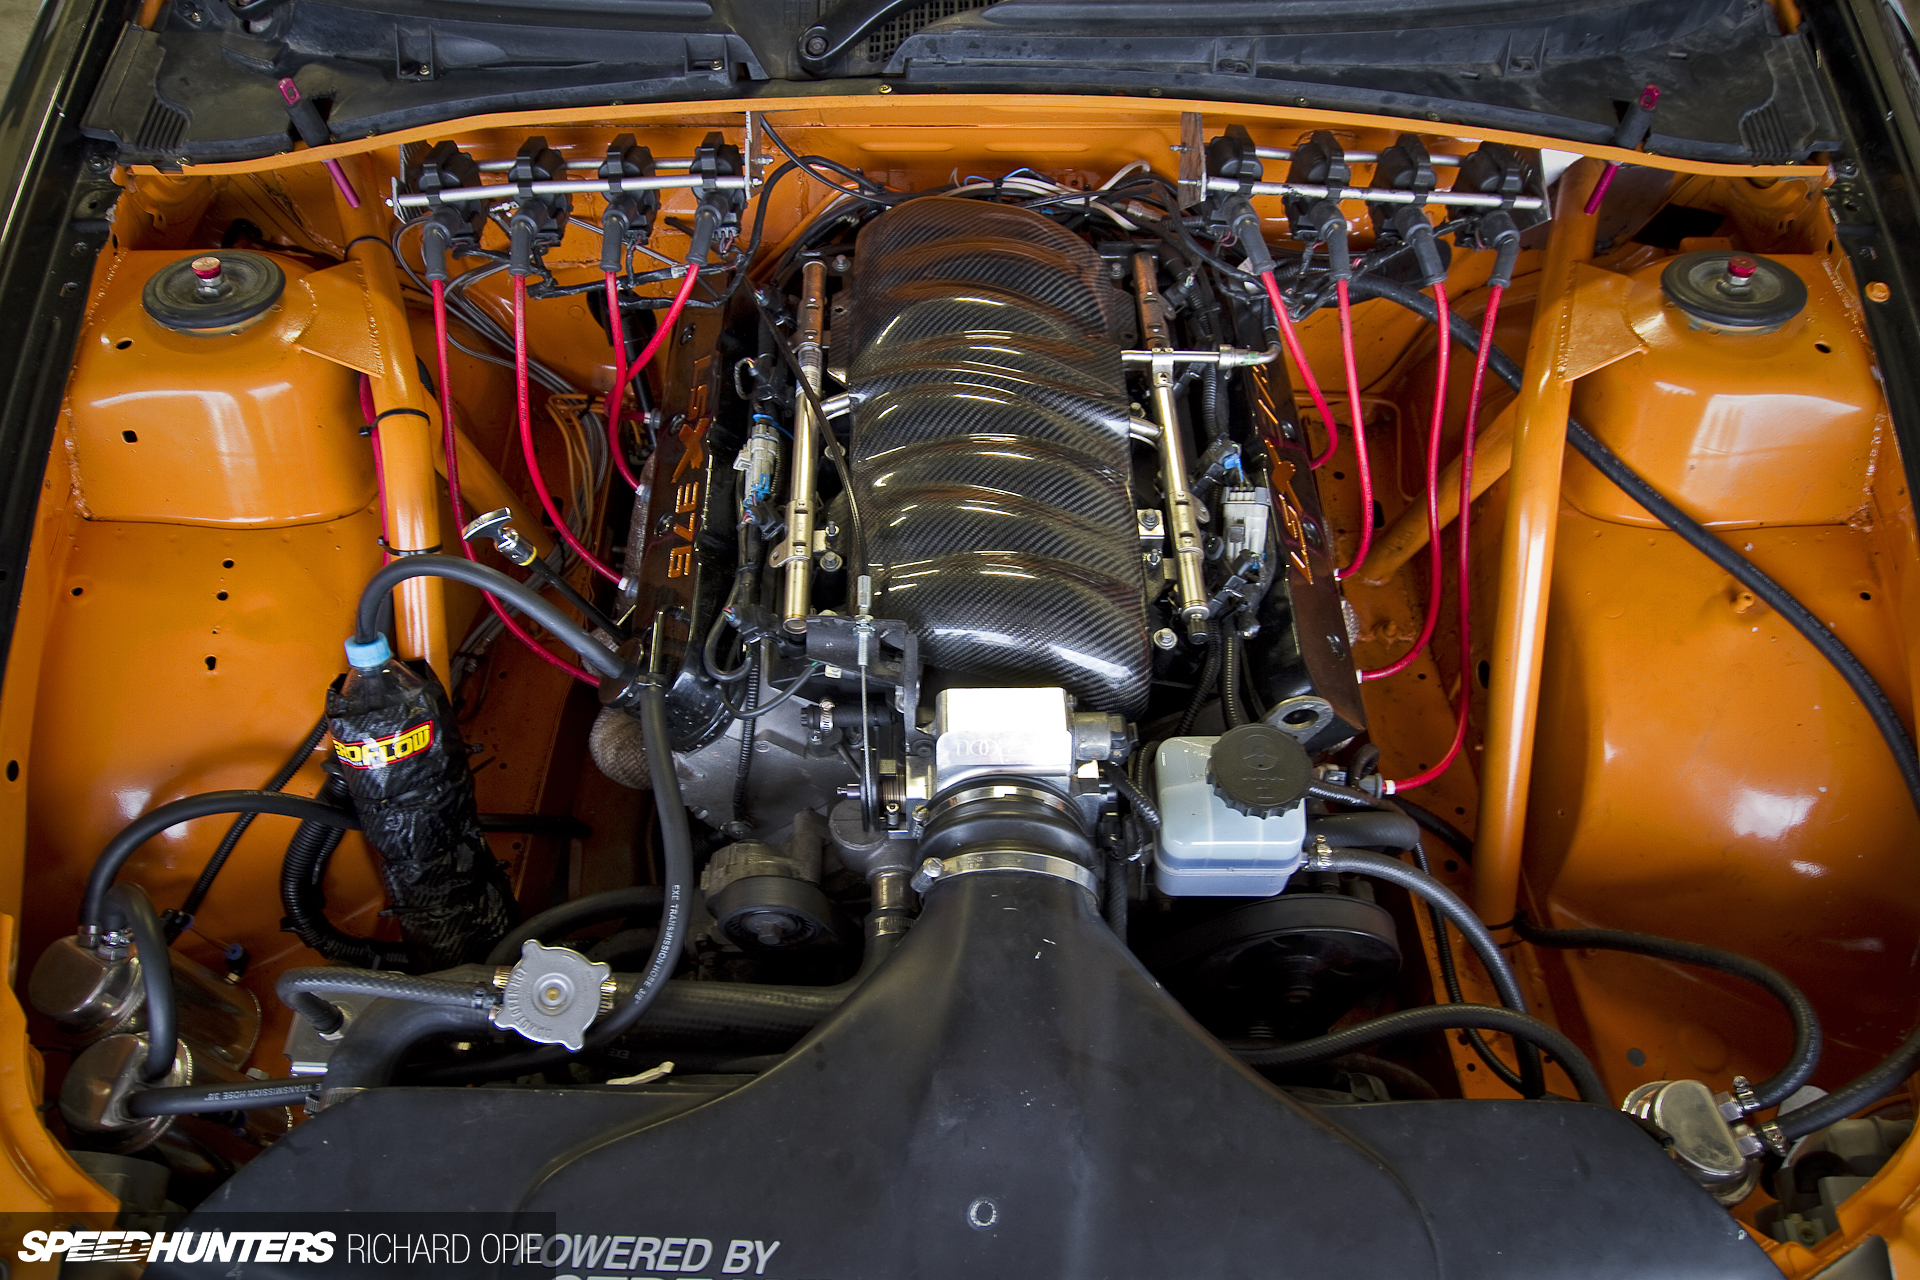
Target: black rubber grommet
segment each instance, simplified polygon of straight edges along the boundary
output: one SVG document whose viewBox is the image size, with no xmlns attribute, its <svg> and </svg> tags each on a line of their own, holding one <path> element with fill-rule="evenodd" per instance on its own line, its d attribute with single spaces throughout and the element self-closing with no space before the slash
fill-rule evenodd
<svg viewBox="0 0 1920 1280">
<path fill-rule="evenodd" d="M 260 317 L 279 301 L 286 284 L 285 272 L 274 259 L 259 252 L 223 248 L 185 258 L 166 266 L 149 278 L 143 291 L 142 306 L 155 322 L 172 331 L 200 334 L 214 334 L 232 331 Z M 218 265 L 217 273 L 205 275 L 210 260 Z"/>
<path fill-rule="evenodd" d="M 1708 250 L 1681 255 L 1670 262 L 1662 272 L 1661 287 L 1666 296 L 1693 321 L 1705 328 L 1758 333 L 1776 330 L 1800 314 L 1809 302 L 1806 284 L 1798 275 L 1777 261 L 1754 254 L 1722 250 Z"/>
</svg>

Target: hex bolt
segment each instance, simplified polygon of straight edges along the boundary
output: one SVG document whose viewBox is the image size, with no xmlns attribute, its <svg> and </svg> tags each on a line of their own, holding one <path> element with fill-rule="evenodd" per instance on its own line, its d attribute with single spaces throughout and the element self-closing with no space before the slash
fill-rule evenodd
<svg viewBox="0 0 1920 1280">
<path fill-rule="evenodd" d="M 1154 632 L 1152 638 L 1154 645 L 1161 650 L 1174 650 L 1178 644 L 1178 636 L 1172 629 L 1163 627 Z"/>
</svg>

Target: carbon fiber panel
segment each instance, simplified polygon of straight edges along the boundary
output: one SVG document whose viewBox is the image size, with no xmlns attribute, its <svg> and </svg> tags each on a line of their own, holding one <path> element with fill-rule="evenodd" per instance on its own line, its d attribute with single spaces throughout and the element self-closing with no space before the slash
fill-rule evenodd
<svg viewBox="0 0 1920 1280">
<path fill-rule="evenodd" d="M 1037 213 L 963 199 L 923 198 L 882 215 L 862 230 L 850 289 L 852 472 L 867 534 L 876 614 L 908 622 L 936 679 L 1010 685 L 1061 685 L 1091 709 L 1135 715 L 1145 707 L 1151 670 L 1151 650 L 1129 469 L 1128 405 L 1119 351 L 1130 322 L 1126 299 L 1109 284 L 1103 263 L 1088 245 Z"/>
</svg>

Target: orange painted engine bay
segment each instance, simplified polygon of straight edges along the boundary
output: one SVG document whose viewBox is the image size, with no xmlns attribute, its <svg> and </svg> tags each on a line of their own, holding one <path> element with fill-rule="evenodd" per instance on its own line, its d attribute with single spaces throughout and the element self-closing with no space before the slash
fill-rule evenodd
<svg viewBox="0 0 1920 1280">
<path fill-rule="evenodd" d="M 1857 286 L 1822 197 L 1827 171 L 1541 151 L 1541 139 L 1300 110 L 948 95 L 530 113 L 182 172 L 124 168 L 45 477 L 0 718 L 9 803 L 25 806 L 25 849 L 0 855 L 20 1006 L 0 1012 L 20 1201 L 102 1216 L 149 1196 L 181 1209 L 356 1208 L 419 1193 L 435 1208 L 545 1208 L 566 1232 L 608 1231 L 613 1184 L 685 1240 L 776 1237 L 808 1275 L 843 1265 L 767 1187 L 827 1179 L 850 1202 L 926 1184 L 954 1197 L 952 1256 L 1022 1221 L 1026 1181 L 1139 1157 L 1214 1169 L 1207 1214 L 1302 1175 L 1362 1210 L 1373 1244 L 1294 1243 L 1303 1265 L 1405 1275 L 1414 1202 L 1432 1205 L 1472 1150 L 1478 1184 L 1454 1207 L 1497 1239 L 1526 1220 L 1630 1215 L 1646 1236 L 1567 1233 L 1472 1274 L 1563 1274 L 1561 1249 L 1601 1274 L 1812 1274 L 1871 1234 L 1920 1266 L 1909 1037 L 1920 934 L 1910 733 L 1920 616 L 1915 521 Z M 416 1123 L 468 1182 L 427 1179 L 408 1150 Z M 1094 1171 L 1076 1191 L 1126 1218 L 1134 1183 Z M 1564 1185 L 1527 1165 L 1579 1150 L 1594 1168 Z M 725 1223 L 687 1189 L 738 1179 Z"/>
</svg>

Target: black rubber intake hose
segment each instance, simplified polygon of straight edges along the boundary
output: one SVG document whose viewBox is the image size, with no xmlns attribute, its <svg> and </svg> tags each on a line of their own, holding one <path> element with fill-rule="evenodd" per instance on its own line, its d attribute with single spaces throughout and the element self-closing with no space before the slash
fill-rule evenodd
<svg viewBox="0 0 1920 1280">
<path fill-rule="evenodd" d="M 362 995 L 410 1003 L 479 1010 L 483 1016 L 495 1005 L 495 991 L 488 985 L 373 971 L 331 967 L 287 970 L 276 982 L 276 993 L 284 1004 L 301 1014 L 322 1034 L 337 1032 L 346 1020 L 327 995 Z"/>
<path fill-rule="evenodd" d="M 1744 956 L 1703 945 L 1633 932 L 1604 929 L 1544 929 L 1532 925 L 1523 916 L 1515 921 L 1516 932 L 1529 943 L 1559 948 L 1583 948 L 1627 952 L 1734 975 L 1763 989 L 1783 1006 L 1793 1024 L 1793 1047 L 1786 1062 L 1775 1074 L 1753 1086 L 1757 1109 L 1776 1107 L 1809 1080 L 1817 1066 L 1822 1048 L 1822 1034 L 1817 1014 L 1810 1001 L 1794 984 L 1770 967 Z"/>
<path fill-rule="evenodd" d="M 1242 1043 L 1231 1046 L 1240 1060 L 1254 1067 L 1280 1068 L 1319 1063 L 1378 1042 L 1423 1032 L 1469 1028 L 1503 1032 L 1550 1054 L 1566 1070 L 1582 1101 L 1601 1106 L 1612 1106 L 1610 1095 L 1593 1065 L 1571 1040 L 1544 1022 L 1514 1010 L 1495 1006 L 1450 1004 L 1426 1006 L 1397 1012 L 1310 1040 L 1271 1047 L 1253 1047 Z"/>
<path fill-rule="evenodd" d="M 540 624 L 581 658 L 590 671 L 602 676 L 620 676 L 624 668 L 616 655 L 582 629 L 558 606 L 524 584 L 492 568 L 454 556 L 428 554 L 399 557 L 374 574 L 362 592 L 356 614 L 355 643 L 372 644 L 379 635 L 379 614 L 382 603 L 399 583 L 422 576 L 452 579 L 486 592 Z"/>
<path fill-rule="evenodd" d="M 412 961 L 406 945 L 353 936 L 336 927 L 325 915 L 324 871 L 345 833 L 338 824 L 303 821 L 289 841 L 281 866 L 280 893 L 284 916 L 282 926 L 294 933 L 300 942 L 333 962 L 368 969 L 405 969 Z M 348 801 L 347 787 L 339 778 L 329 777 L 316 798 L 322 802 L 344 808 Z"/>
<path fill-rule="evenodd" d="M 124 1106 L 130 1115 L 141 1118 L 181 1115 L 195 1115 L 303 1105 L 319 1082 L 314 1078 L 296 1078 L 245 1083 L 161 1088 L 138 1091 L 128 1097 Z"/>
<path fill-rule="evenodd" d="M 518 960 L 525 942 L 563 936 L 572 930 L 627 917 L 645 911 L 658 911 L 664 901 L 664 892 L 659 886 L 635 886 L 586 895 L 555 906 L 531 918 L 501 939 L 487 956 L 485 963 L 495 967 L 513 964 Z"/>
<path fill-rule="evenodd" d="M 1307 827 L 1309 845 L 1319 837 L 1332 849 L 1365 849 L 1386 848 L 1411 851 L 1420 841 L 1420 828 L 1413 819 L 1403 814 L 1380 810 L 1370 810 L 1365 812 L 1345 813 L 1309 818 Z"/>
<path fill-rule="evenodd" d="M 166 1078 L 174 1068 L 177 1052 L 178 1015 L 168 941 L 155 907 L 143 888 L 136 884 L 115 884 L 107 894 L 105 921 L 108 930 L 130 932 L 138 955 L 147 1025 L 147 1054 L 142 1076 L 149 1083 Z"/>
<path fill-rule="evenodd" d="M 1432 876 L 1395 859 L 1363 852 L 1339 851 L 1313 854 L 1307 869 L 1367 876 L 1397 884 L 1436 908 L 1459 929 L 1482 963 L 1506 1008 L 1526 1014 L 1527 1004 L 1510 963 L 1472 909 Z M 1521 1091 L 1531 1098 L 1545 1091 L 1540 1059 L 1522 1043 L 1519 1048 Z"/>
<path fill-rule="evenodd" d="M 232 790 L 211 792 L 183 798 L 161 806 L 133 820 L 109 841 L 94 865 L 84 893 L 79 919 L 82 928 L 99 928 L 107 893 L 124 864 L 147 840 L 169 828 L 197 818 L 244 813 L 280 815 L 357 830 L 360 822 L 354 815 L 304 797 L 261 791 Z"/>
</svg>

